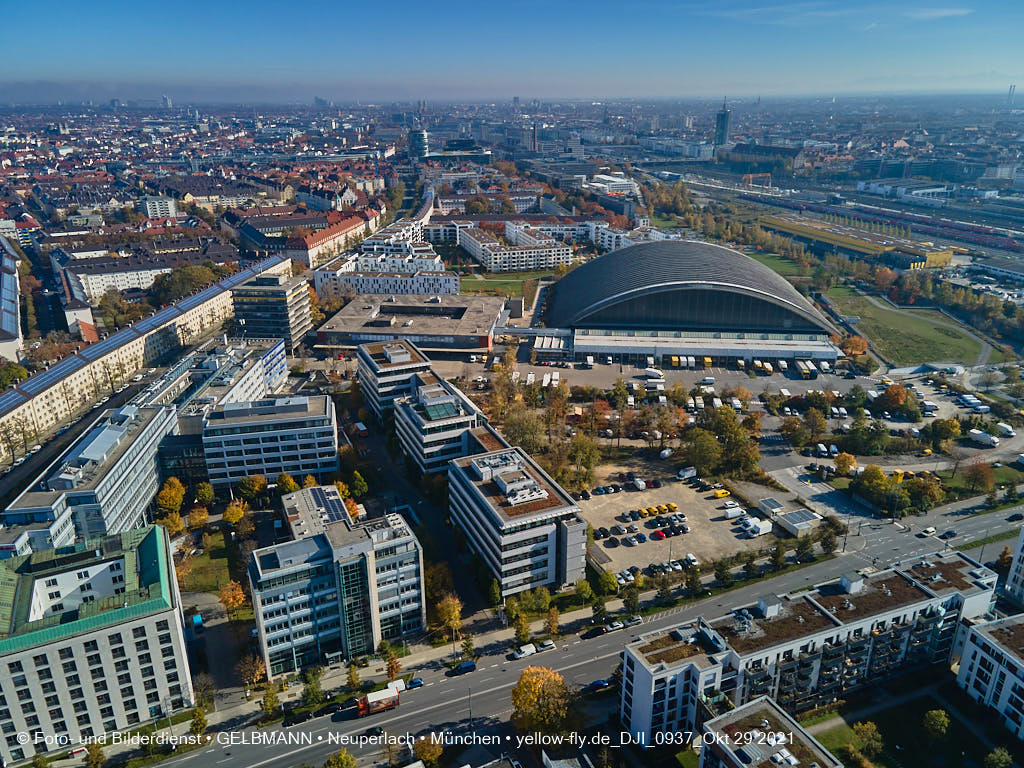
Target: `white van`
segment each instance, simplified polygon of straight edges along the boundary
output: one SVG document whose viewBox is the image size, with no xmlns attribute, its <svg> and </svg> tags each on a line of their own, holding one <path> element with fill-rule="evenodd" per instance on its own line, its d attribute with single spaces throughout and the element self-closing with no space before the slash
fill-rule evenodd
<svg viewBox="0 0 1024 768">
<path fill-rule="evenodd" d="M 925 536 L 933 536 L 936 532 L 936 528 L 931 526 L 922 529 L 921 534 Z"/>
<path fill-rule="evenodd" d="M 519 659 L 531 656 L 537 653 L 536 646 L 531 643 L 530 644 L 526 644 L 518 648 L 513 655 L 515 659 Z"/>
</svg>

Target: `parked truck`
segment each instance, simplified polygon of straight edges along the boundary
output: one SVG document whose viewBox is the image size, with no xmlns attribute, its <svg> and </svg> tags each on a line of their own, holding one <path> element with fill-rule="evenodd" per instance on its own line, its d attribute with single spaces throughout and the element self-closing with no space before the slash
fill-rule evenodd
<svg viewBox="0 0 1024 768">
<path fill-rule="evenodd" d="M 996 425 L 1004 437 L 1015 437 L 1016 433 L 1012 426 L 1003 422 L 1001 422 Z"/>
<path fill-rule="evenodd" d="M 766 520 L 754 519 L 747 527 L 746 538 L 755 538 L 770 533 L 773 526 L 772 521 Z"/>
<path fill-rule="evenodd" d="M 999 445 L 999 438 L 978 429 L 971 429 L 969 432 L 969 438 L 977 444 L 988 447 L 994 447 Z"/>
<path fill-rule="evenodd" d="M 385 688 L 383 690 L 372 692 L 361 698 L 357 702 L 357 716 L 361 717 L 393 709 L 399 706 L 400 702 L 400 692 L 392 688 Z"/>
<path fill-rule="evenodd" d="M 653 367 L 649 367 L 645 369 L 645 376 L 647 379 L 658 380 L 664 380 L 664 373 L 659 369 Z"/>
</svg>

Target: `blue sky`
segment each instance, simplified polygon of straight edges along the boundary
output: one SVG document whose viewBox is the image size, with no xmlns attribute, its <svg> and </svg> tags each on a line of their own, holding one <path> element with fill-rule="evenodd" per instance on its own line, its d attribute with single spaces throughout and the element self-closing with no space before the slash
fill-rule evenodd
<svg viewBox="0 0 1024 768">
<path fill-rule="evenodd" d="M 25 94 L 61 92 L 95 98 L 152 96 L 153 89 L 179 99 L 308 100 L 313 93 L 340 100 L 543 97 L 691 97 L 736 95 L 871 93 L 893 91 L 1000 91 L 1024 77 L 1020 32 L 1024 27 L 1024 4 L 1016 0 L 890 0 L 883 2 L 824 0 L 709 0 L 702 2 L 663 0 L 554 0 L 349 3 L 343 1 L 160 3 L 102 0 L 96 3 L 8 2 L 0 30 L 0 98 L 26 98 Z"/>
</svg>

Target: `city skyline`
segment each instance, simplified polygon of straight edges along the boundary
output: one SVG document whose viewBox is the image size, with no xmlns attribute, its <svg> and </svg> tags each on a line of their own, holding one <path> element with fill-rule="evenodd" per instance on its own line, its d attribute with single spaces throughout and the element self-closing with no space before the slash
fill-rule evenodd
<svg viewBox="0 0 1024 768">
<path fill-rule="evenodd" d="M 296 15 L 262 0 L 248 5 L 245 16 L 217 7 L 205 9 L 202 25 L 189 15 L 155 19 L 134 4 L 112 1 L 72 24 L 47 27 L 44 40 L 33 11 L 26 6 L 8 11 L 8 64 L 0 88 L 0 100 L 19 103 L 172 97 L 176 102 L 303 103 L 318 95 L 338 102 L 436 99 L 497 101 L 518 94 L 525 98 L 662 99 L 719 97 L 723 94 L 781 96 L 932 92 L 1001 92 L 1022 73 L 1003 52 L 1011 49 L 1024 9 L 1004 0 L 977 3 L 907 2 L 895 7 L 865 2 L 854 7 L 829 0 L 770 3 L 734 0 L 712 6 L 649 0 L 633 7 L 625 31 L 616 20 L 620 9 L 604 2 L 547 7 L 531 1 L 518 8 L 526 32 L 502 11 L 461 3 L 446 7 L 443 15 L 400 2 L 384 39 L 371 38 L 375 10 L 314 3 Z M 954 49 L 957 55 L 939 72 L 936 55 Z M 72 6 L 55 2 L 54 11 Z"/>
</svg>

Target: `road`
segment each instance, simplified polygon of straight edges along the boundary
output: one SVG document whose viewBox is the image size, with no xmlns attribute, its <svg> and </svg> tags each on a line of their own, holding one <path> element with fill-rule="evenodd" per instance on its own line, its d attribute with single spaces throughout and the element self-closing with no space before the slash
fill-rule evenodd
<svg viewBox="0 0 1024 768">
<path fill-rule="evenodd" d="M 515 662 L 506 658 L 507 648 L 484 648 L 477 671 L 466 676 L 450 678 L 440 660 L 405 670 L 424 679 L 424 688 L 402 693 L 402 706 L 393 712 L 356 720 L 348 710 L 338 722 L 321 718 L 283 730 L 279 725 L 259 732 L 286 731 L 292 739 L 308 739 L 309 743 L 271 744 L 228 743 L 229 737 L 242 742 L 254 731 L 242 727 L 218 737 L 207 747 L 165 761 L 162 765 L 238 768 L 287 768 L 301 764 L 319 764 L 344 745 L 366 765 L 383 763 L 380 744 L 341 744 L 339 738 L 355 739 L 369 727 L 380 726 L 393 737 L 443 731 L 455 734 L 495 735 L 506 741 L 512 689 L 524 667 L 535 664 L 551 667 L 562 673 L 571 688 L 580 688 L 596 678 L 608 677 L 615 670 L 623 645 L 642 633 L 672 627 L 700 616 L 717 617 L 739 607 L 748 607 L 767 591 L 782 595 L 838 576 L 850 570 L 943 549 L 944 543 L 892 524 L 866 523 L 860 533 L 851 531 L 847 553 L 774 578 L 768 582 L 760 581 L 700 602 L 668 610 L 646 617 L 644 625 L 583 640 L 580 635 L 566 635 L 555 650 Z M 959 520 L 956 527 L 964 532 L 988 534 L 1013 527 L 1004 519 L 1008 512 Z M 995 545 L 989 545 L 989 555 L 995 555 Z M 860 539 L 856 547 L 849 543 Z"/>
</svg>

